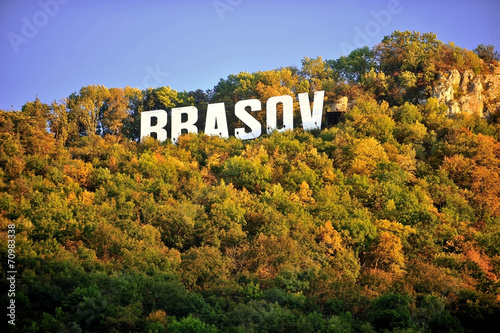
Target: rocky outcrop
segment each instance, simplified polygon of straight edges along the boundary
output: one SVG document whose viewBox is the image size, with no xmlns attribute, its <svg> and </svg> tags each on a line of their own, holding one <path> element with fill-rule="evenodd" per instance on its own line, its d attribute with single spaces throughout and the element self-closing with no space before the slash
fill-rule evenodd
<svg viewBox="0 0 500 333">
<path fill-rule="evenodd" d="M 470 70 L 466 70 L 464 73 L 460 73 L 456 70 L 452 70 L 442 74 L 438 79 L 433 91 L 433 97 L 437 98 L 439 102 L 444 103 L 448 105 L 450 114 L 463 112 L 487 117 L 492 113 L 500 111 L 500 67 L 492 67 L 490 73 L 477 75 Z"/>
<path fill-rule="evenodd" d="M 439 102 L 447 104 L 454 100 L 456 90 L 461 82 L 461 78 L 460 73 L 456 70 L 452 70 L 439 77 L 439 81 L 438 85 L 434 87 L 433 96 L 437 98 Z"/>
<path fill-rule="evenodd" d="M 343 112 L 347 111 L 348 105 L 348 98 L 345 96 L 344 96 L 335 101 L 335 102 L 332 107 L 332 111 L 339 112 Z"/>
</svg>

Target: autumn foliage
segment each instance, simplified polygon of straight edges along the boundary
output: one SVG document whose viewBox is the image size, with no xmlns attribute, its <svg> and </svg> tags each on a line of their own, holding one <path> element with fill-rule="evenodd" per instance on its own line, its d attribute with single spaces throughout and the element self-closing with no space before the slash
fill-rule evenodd
<svg viewBox="0 0 500 333">
<path fill-rule="evenodd" d="M 496 324 L 500 314 L 500 126 L 497 119 L 461 114 L 449 117 L 444 107 L 426 93 L 439 68 L 463 66 L 485 71 L 484 61 L 471 52 L 436 41 L 435 36 L 395 33 L 373 49 L 356 51 L 368 58 L 369 69 L 358 61 L 348 66 L 349 58 L 334 62 L 305 58 L 301 69 L 290 67 L 271 71 L 231 75 L 209 91 L 179 92 L 167 87 L 153 89 L 85 87 L 61 103 L 45 104 L 38 100 L 26 104 L 21 112 L 0 112 L 0 258 L 7 258 L 7 226 L 15 223 L 18 278 L 16 294 L 17 332 L 481 332 Z M 338 123 L 316 131 L 289 130 L 246 141 L 201 134 L 182 135 L 176 145 L 148 138 L 138 143 L 138 123 L 141 111 L 192 105 L 205 112 L 207 103 L 224 102 L 229 109 L 237 100 L 290 94 L 297 105 L 296 94 L 324 89 L 329 102 L 344 94 L 356 99 Z M 446 60 L 451 51 L 463 57 L 463 62 L 434 63 L 431 52 Z M 7 289 L 6 260 L 2 259 L 1 288 Z M 410 78 L 402 83 L 402 71 Z M 417 102 L 424 95 L 427 103 Z"/>
</svg>

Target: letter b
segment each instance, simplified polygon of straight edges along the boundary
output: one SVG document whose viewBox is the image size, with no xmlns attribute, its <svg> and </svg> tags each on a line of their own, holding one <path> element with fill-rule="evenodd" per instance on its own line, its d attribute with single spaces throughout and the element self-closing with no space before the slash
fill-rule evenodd
<svg viewBox="0 0 500 333">
<path fill-rule="evenodd" d="M 354 44 L 355 42 L 356 47 L 360 48 L 361 47 L 368 44 L 370 40 L 366 34 L 359 29 L 359 27 L 355 27 L 356 35 L 354 39 Z"/>
<path fill-rule="evenodd" d="M 155 110 L 151 111 L 143 111 L 141 114 L 141 141 L 145 136 L 149 136 L 152 133 L 156 133 L 157 140 L 161 141 L 165 141 L 167 138 L 167 131 L 163 128 L 167 125 L 168 119 L 167 112 L 164 110 Z M 156 125 L 151 125 L 152 118 L 156 118 Z"/>
<path fill-rule="evenodd" d="M 380 25 L 384 27 L 388 25 L 389 24 L 391 19 L 391 15 L 389 11 L 387 10 L 380 10 L 378 13 L 374 11 L 371 11 L 371 15 L 375 18 Z"/>
<path fill-rule="evenodd" d="M 59 11 L 59 4 L 54 0 L 49 0 L 47 1 L 39 1 L 38 3 L 41 8 L 51 17 L 54 17 Z"/>
</svg>

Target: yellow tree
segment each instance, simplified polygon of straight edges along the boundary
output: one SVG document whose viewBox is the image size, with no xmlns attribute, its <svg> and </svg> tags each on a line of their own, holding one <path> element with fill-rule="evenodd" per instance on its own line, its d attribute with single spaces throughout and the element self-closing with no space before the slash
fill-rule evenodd
<svg viewBox="0 0 500 333">
<path fill-rule="evenodd" d="M 384 149 L 380 143 L 372 137 L 368 137 L 370 138 L 360 140 L 357 142 L 353 152 L 354 158 L 351 165 L 350 169 L 350 173 L 356 174 L 367 175 L 367 176 L 371 175 L 376 168 L 379 162 L 388 162 L 388 157 Z"/>
<path fill-rule="evenodd" d="M 128 115 L 129 102 L 125 95 L 125 90 L 122 88 L 109 88 L 109 97 L 106 101 L 102 117 L 102 122 L 103 134 L 111 134 L 115 135 L 120 134 L 123 126 L 123 121 Z"/>
<path fill-rule="evenodd" d="M 321 90 L 331 90 L 334 84 L 333 78 L 335 73 L 328 64 L 320 55 L 316 59 L 305 57 L 302 61 L 301 75 L 309 82 L 310 93 Z"/>
<path fill-rule="evenodd" d="M 72 118 L 74 118 L 79 126 L 80 135 L 92 135 L 101 133 L 101 122 L 100 122 L 105 101 L 109 98 L 109 90 L 105 87 L 101 85 L 89 85 L 81 88 L 78 94 L 76 93 L 71 94 L 68 99 L 68 105 Z"/>
<path fill-rule="evenodd" d="M 68 117 L 67 107 L 64 101 L 61 105 L 54 101 L 51 106 L 51 113 L 49 117 L 49 124 L 51 131 L 54 135 L 57 141 L 65 144 L 69 137 L 71 132 L 77 135 L 76 127 L 73 125 L 74 131 L 71 131 L 70 127 L 71 127 Z"/>
</svg>

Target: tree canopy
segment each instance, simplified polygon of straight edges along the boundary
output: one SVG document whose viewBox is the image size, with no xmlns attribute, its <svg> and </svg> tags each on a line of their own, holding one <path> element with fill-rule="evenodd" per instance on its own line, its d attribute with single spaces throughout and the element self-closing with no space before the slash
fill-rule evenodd
<svg viewBox="0 0 500 333">
<path fill-rule="evenodd" d="M 16 322 L 12 332 L 484 332 L 494 326 L 500 315 L 500 124 L 496 117 L 484 118 L 474 114 L 447 115 L 447 107 L 428 95 L 425 105 L 414 98 L 424 94 L 440 68 L 464 68 L 489 71 L 484 55 L 439 42 L 434 34 L 395 32 L 372 49 L 362 48 L 341 59 L 303 58 L 302 68 L 284 67 L 276 70 L 230 75 L 208 91 L 179 92 L 169 87 L 144 89 L 86 86 L 63 101 L 46 104 L 37 99 L 16 112 L 0 111 L 0 223 L 1 283 L 5 291 L 11 288 L 7 279 L 10 231 L 15 229 L 16 298 L 2 294 L 2 305 L 15 298 Z M 329 99 L 347 95 L 355 100 L 338 124 L 321 129 L 276 131 L 248 141 L 194 133 L 181 135 L 176 143 L 148 138 L 138 142 L 140 112 L 192 105 L 206 113 L 208 103 L 225 102 L 229 108 L 242 98 L 264 99 L 283 94 L 293 96 L 295 112 L 299 105 L 295 94 L 323 89 Z M 440 63 L 433 57 L 451 50 L 465 62 Z"/>
</svg>

